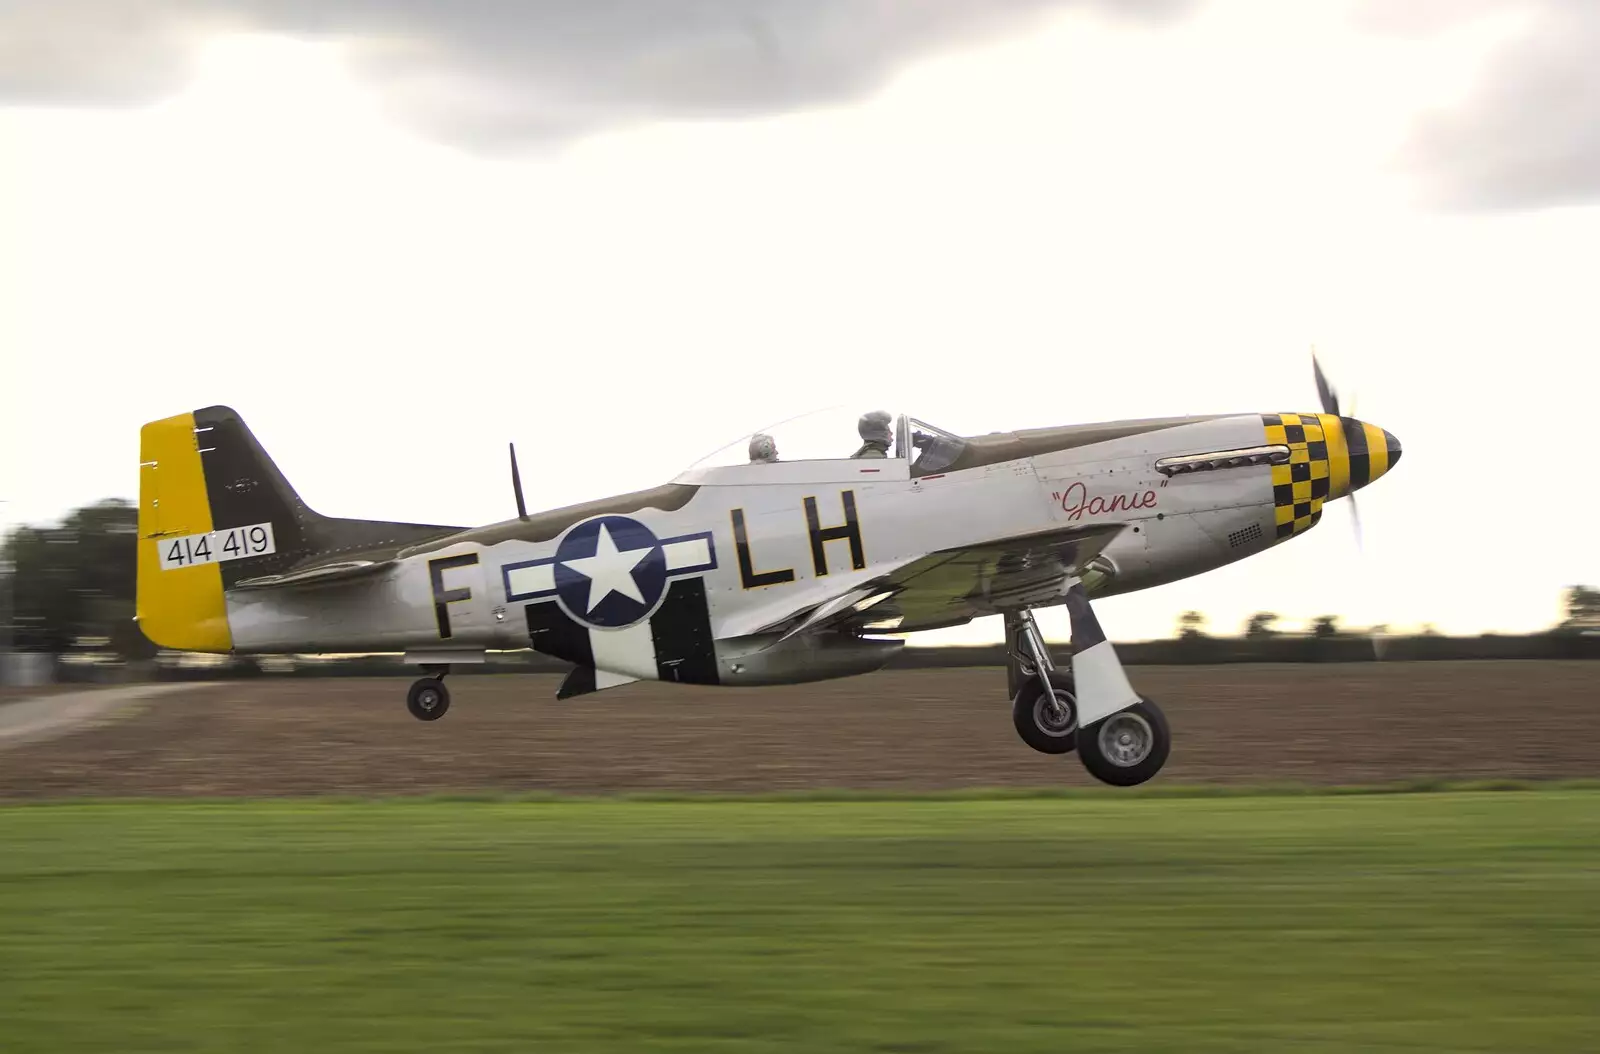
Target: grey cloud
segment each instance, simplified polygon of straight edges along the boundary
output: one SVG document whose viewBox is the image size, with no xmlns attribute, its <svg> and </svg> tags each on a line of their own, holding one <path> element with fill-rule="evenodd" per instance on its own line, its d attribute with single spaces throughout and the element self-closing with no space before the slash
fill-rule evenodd
<svg viewBox="0 0 1600 1054">
<path fill-rule="evenodd" d="M 1429 201 L 1449 210 L 1492 211 L 1563 206 L 1600 200 L 1600 60 L 1600 5 L 1559 0 L 1475 0 L 1458 8 L 1431 4 L 1400 19 L 1398 5 L 1383 3 L 1390 13 L 1371 15 L 1373 28 L 1422 37 L 1484 14 L 1512 13 L 1525 17 L 1524 29 L 1491 58 L 1465 101 L 1457 107 L 1426 113 L 1418 119 L 1398 159 L 1402 166 L 1419 176 Z"/>
<path fill-rule="evenodd" d="M 206 26 L 185 4 L 133 1 L 125 4 L 63 0 L 41 5 L 22 0 L 0 0 L 0 101 L 54 104 L 98 104 L 145 100 L 181 86 L 188 57 Z"/>
<path fill-rule="evenodd" d="M 546 144 L 593 131 L 654 119 L 750 116 L 847 101 L 867 94 L 909 61 L 1026 28 L 1033 20 L 1069 7 L 1092 7 L 1117 16 L 1161 20 L 1185 12 L 1192 0 L 515 0 L 52 0 L 0 0 L 0 100 L 84 104 L 141 103 L 182 88 L 194 41 L 218 28 L 251 29 L 346 43 L 358 69 L 380 87 L 394 112 L 441 138 L 480 146 Z"/>
</svg>

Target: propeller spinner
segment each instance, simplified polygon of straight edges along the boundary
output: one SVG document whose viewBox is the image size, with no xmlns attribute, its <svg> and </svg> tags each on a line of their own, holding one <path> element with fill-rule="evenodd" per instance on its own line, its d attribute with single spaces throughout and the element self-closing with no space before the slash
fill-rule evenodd
<svg viewBox="0 0 1600 1054">
<path fill-rule="evenodd" d="M 1323 413 L 1340 418 L 1345 435 L 1356 441 L 1350 444 L 1350 478 L 1347 493 L 1353 528 L 1358 548 L 1363 548 L 1363 535 L 1355 491 L 1385 473 L 1397 463 L 1402 453 L 1400 442 L 1390 432 L 1342 414 L 1338 392 L 1328 380 L 1313 349 L 1312 355 L 1314 377 Z"/>
</svg>

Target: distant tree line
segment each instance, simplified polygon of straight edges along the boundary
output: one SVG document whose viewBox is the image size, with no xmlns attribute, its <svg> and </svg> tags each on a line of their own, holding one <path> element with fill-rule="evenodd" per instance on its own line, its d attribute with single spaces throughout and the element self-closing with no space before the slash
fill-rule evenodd
<svg viewBox="0 0 1600 1054">
<path fill-rule="evenodd" d="M 9 533 L 0 549 L 0 563 L 6 573 L 0 604 L 0 648 L 8 644 L 16 650 L 62 654 L 77 648 L 98 648 L 128 658 L 146 658 L 157 651 L 133 623 L 137 552 L 137 508 L 118 498 L 77 509 L 53 527 L 23 526 Z"/>
<path fill-rule="evenodd" d="M 1579 585 L 1568 587 L 1563 593 L 1564 617 L 1549 631 L 1555 633 L 1587 633 L 1600 632 L 1600 589 Z M 1333 639 L 1347 636 L 1382 637 L 1389 635 L 1389 626 L 1382 624 L 1360 629 L 1341 629 L 1339 615 L 1320 615 L 1311 621 L 1310 636 L 1322 639 Z M 1252 640 L 1266 640 L 1282 635 L 1276 627 L 1281 620 L 1277 612 L 1263 611 L 1250 615 L 1244 624 L 1243 637 Z M 1181 614 L 1177 621 L 1177 639 L 1194 640 L 1206 637 L 1205 628 L 1208 619 L 1200 612 L 1191 610 Z M 1432 625 L 1424 625 L 1417 635 L 1430 637 L 1439 635 Z"/>
<path fill-rule="evenodd" d="M 75 510 L 57 525 L 18 527 L 0 545 L 0 649 L 61 654 L 89 651 L 107 653 L 132 662 L 151 660 L 158 652 L 133 622 L 137 552 L 137 508 L 127 500 L 111 499 Z M 1345 631 L 1334 614 L 1317 617 L 1306 635 L 1279 631 L 1279 615 L 1265 610 L 1247 619 L 1242 635 L 1208 635 L 1205 615 L 1191 610 L 1179 615 L 1175 639 L 1117 644 L 1128 662 L 1345 661 L 1380 658 L 1558 657 L 1594 654 L 1600 630 L 1600 589 L 1576 584 L 1564 592 L 1564 618 L 1546 633 L 1525 636 L 1491 635 L 1449 639 L 1426 627 L 1417 635 L 1392 636 L 1384 626 Z M 971 648 L 908 648 L 896 665 L 927 665 L 959 660 L 982 665 L 1005 661 L 1004 648 L 997 645 Z M 525 660 L 509 660 L 501 668 L 564 668 L 564 664 L 529 655 Z M 333 673 L 333 665 L 315 664 L 316 668 Z M 388 669 L 381 660 L 373 670 Z"/>
</svg>

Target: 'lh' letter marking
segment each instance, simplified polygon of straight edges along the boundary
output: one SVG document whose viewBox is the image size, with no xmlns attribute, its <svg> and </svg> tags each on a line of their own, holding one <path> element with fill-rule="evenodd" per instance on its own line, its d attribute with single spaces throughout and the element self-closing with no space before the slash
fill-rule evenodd
<svg viewBox="0 0 1600 1054">
<path fill-rule="evenodd" d="M 845 517 L 844 525 L 821 528 L 816 498 L 807 496 L 804 503 L 815 574 L 820 577 L 829 573 L 825 548 L 825 542 L 837 540 L 849 540 L 852 568 L 860 571 L 865 565 L 863 547 L 853 491 L 845 490 L 840 493 Z"/>
<path fill-rule="evenodd" d="M 731 511 L 731 517 L 741 581 L 744 588 L 748 589 L 791 582 L 796 578 L 792 569 L 785 569 L 763 572 L 754 571 L 743 508 L 736 508 Z"/>
</svg>

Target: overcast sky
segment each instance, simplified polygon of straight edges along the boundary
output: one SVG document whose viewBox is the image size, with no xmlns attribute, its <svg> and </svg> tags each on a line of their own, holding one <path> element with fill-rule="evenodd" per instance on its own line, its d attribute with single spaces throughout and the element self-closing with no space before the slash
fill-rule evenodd
<svg viewBox="0 0 1600 1054">
<path fill-rule="evenodd" d="M 1600 7 L 1545 0 L 1015 2 L 844 0 L 473 2 L 0 0 L 0 354 L 4 357 L 0 518 L 45 522 L 84 502 L 137 491 L 137 429 L 143 421 L 221 401 L 240 410 L 312 507 L 331 514 L 474 524 L 512 514 L 503 444 L 517 441 L 530 505 L 550 507 L 662 482 L 711 449 L 768 422 L 824 405 L 902 410 L 963 432 L 1180 413 L 1298 410 L 1315 406 L 1307 350 L 1314 342 L 1355 411 L 1401 437 L 1405 460 L 1361 496 L 1366 553 L 1357 551 L 1341 501 L 1309 535 L 1232 568 L 1102 605 L 1114 636 L 1164 635 L 1187 607 L 1231 630 L 1255 609 L 1462 632 L 1535 629 L 1554 622 L 1563 585 L 1600 581 L 1599 492 L 1589 478 L 1600 367 Z M 997 635 L 989 623 L 939 639 Z"/>
</svg>

